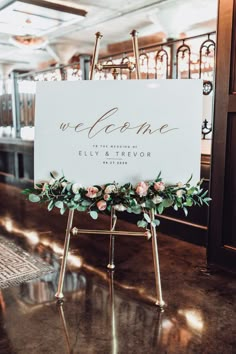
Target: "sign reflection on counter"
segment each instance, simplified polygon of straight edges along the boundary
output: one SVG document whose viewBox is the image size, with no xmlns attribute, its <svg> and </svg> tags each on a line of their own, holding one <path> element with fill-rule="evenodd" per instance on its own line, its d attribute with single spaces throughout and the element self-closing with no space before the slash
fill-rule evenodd
<svg viewBox="0 0 236 354">
<path fill-rule="evenodd" d="M 119 183 L 136 183 L 142 180 L 153 180 L 161 170 L 164 180 L 172 184 L 181 181 L 186 181 L 192 173 L 195 182 L 199 179 L 202 108 L 202 80 L 163 80 L 157 81 L 149 80 L 129 81 L 111 81 L 41 82 L 37 83 L 36 97 L 35 150 L 35 181 L 48 180 L 50 171 L 57 171 L 59 175 L 64 174 L 68 180 L 79 182 L 85 186 L 96 184 L 102 184 L 115 181 Z"/>
</svg>

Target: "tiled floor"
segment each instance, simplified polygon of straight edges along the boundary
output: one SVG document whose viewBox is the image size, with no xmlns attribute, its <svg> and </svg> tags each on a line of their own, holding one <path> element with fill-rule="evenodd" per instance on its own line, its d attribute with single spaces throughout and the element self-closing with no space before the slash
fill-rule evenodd
<svg viewBox="0 0 236 354">
<path fill-rule="evenodd" d="M 38 254 L 53 265 L 57 272 L 31 282 L 12 288 L 3 289 L 0 293 L 0 354 L 7 354 L 62 354 L 66 353 L 83 354 L 152 354 L 156 353 L 178 354 L 187 353 L 232 354 L 236 353 L 236 281 L 235 276 L 219 271 L 212 274 L 205 272 L 205 252 L 203 248 L 180 241 L 164 235 L 159 235 L 159 248 L 162 280 L 163 296 L 168 305 L 164 312 L 159 312 L 155 305 L 155 285 L 152 261 L 151 242 L 145 239 L 121 237 L 116 242 L 116 269 L 114 273 L 109 273 L 106 268 L 108 257 L 108 239 L 104 236 L 88 236 L 82 235 L 72 240 L 68 268 L 65 281 L 65 301 L 63 305 L 56 304 L 54 296 L 57 288 L 59 263 L 62 250 L 66 218 L 53 211 L 50 215 L 44 207 L 25 202 L 24 198 L 15 187 L 0 185 L 0 225 L 1 233 L 34 254 Z M 76 226 L 80 225 L 84 228 L 91 228 L 91 220 L 89 216 L 81 214 L 77 216 Z M 106 228 L 110 222 L 106 216 L 101 216 L 93 228 Z M 135 229 L 135 227 L 124 221 L 119 223 L 122 229 Z"/>
</svg>

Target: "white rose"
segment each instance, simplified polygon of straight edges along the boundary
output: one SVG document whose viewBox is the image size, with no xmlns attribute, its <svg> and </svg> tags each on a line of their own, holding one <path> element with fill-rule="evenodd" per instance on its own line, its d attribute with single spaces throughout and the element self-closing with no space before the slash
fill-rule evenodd
<svg viewBox="0 0 236 354">
<path fill-rule="evenodd" d="M 179 189 L 181 190 L 177 190 L 176 193 L 177 197 L 180 197 L 181 198 L 185 192 L 183 191 L 185 190 Z"/>
<path fill-rule="evenodd" d="M 110 194 L 115 191 L 116 187 L 117 186 L 110 184 L 112 185 L 109 185 L 106 187 L 104 192 L 106 193 L 104 194 Z"/>
<path fill-rule="evenodd" d="M 54 184 L 56 180 L 53 178 L 49 181 L 49 183 L 47 184 L 52 185 Z"/>
<path fill-rule="evenodd" d="M 81 184 L 77 183 L 74 183 L 72 186 L 72 190 L 74 194 L 78 194 L 80 189 L 81 188 L 82 188 Z"/>
<path fill-rule="evenodd" d="M 118 211 L 125 211 L 126 209 L 126 207 L 122 204 L 118 204 L 114 206 L 114 209 Z"/>
<path fill-rule="evenodd" d="M 154 196 L 152 200 L 154 204 L 158 204 L 162 202 L 163 200 L 163 198 L 157 195 L 155 196 Z"/>
</svg>

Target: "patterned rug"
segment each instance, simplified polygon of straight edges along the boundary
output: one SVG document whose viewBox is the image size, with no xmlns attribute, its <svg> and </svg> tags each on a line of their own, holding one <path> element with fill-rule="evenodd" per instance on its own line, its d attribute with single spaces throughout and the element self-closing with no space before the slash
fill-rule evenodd
<svg viewBox="0 0 236 354">
<path fill-rule="evenodd" d="M 17 285 L 21 283 L 37 278 L 45 274 L 50 273 L 55 271 L 49 264 L 44 262 L 39 258 L 31 255 L 21 248 L 5 238 L 0 236 L 0 288 L 4 288 Z"/>
</svg>

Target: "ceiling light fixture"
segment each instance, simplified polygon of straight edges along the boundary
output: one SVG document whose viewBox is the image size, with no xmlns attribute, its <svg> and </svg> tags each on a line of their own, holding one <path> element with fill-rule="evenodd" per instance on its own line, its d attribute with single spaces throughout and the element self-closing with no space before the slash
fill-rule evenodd
<svg viewBox="0 0 236 354">
<path fill-rule="evenodd" d="M 43 37 L 38 37 L 29 35 L 25 35 L 19 36 L 20 35 L 15 35 L 11 37 L 10 38 L 10 43 L 17 47 L 22 48 L 38 49 L 44 47 L 48 44 L 48 40 L 47 39 Z"/>
</svg>

